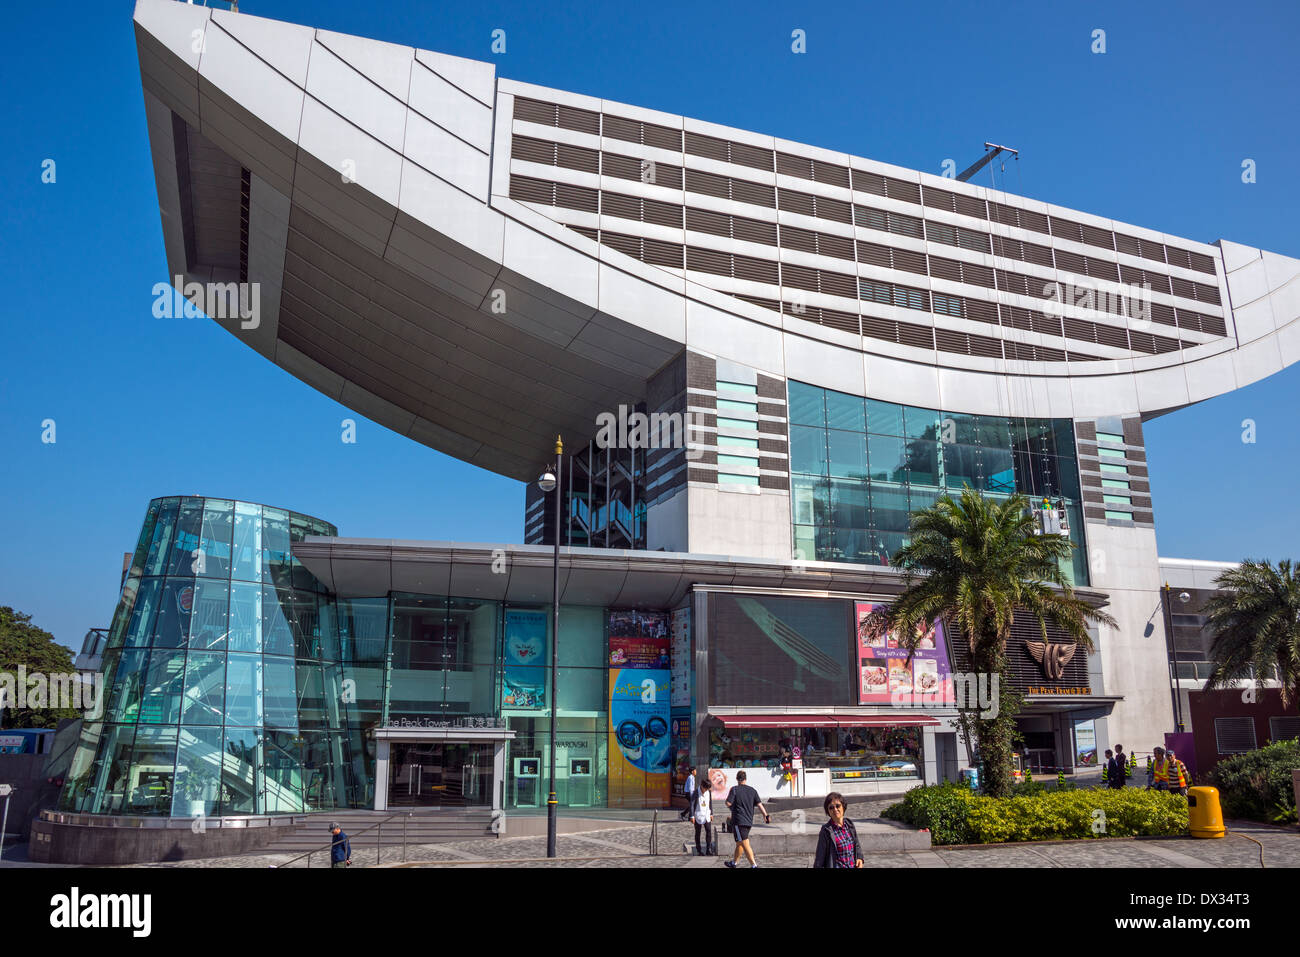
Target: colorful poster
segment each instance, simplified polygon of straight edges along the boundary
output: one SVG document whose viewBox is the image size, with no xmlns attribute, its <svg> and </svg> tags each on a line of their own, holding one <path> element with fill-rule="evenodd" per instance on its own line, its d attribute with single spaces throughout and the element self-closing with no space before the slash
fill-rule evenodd
<svg viewBox="0 0 1300 957">
<path fill-rule="evenodd" d="M 502 707 L 513 709 L 544 709 L 547 669 L 547 641 L 549 612 L 542 610 L 507 609 L 505 619 L 505 645 L 502 687 Z"/>
<path fill-rule="evenodd" d="M 691 761 L 691 719 L 688 712 L 673 709 L 670 726 L 674 755 L 672 789 L 674 796 L 685 796 L 685 786 Z M 697 784 L 700 778 L 697 770 Z"/>
<path fill-rule="evenodd" d="M 1093 720 L 1075 722 L 1074 727 L 1076 756 L 1076 764 L 1080 766 L 1096 766 L 1099 762 L 1096 744 L 1095 725 Z"/>
<path fill-rule="evenodd" d="M 691 636 L 691 606 L 684 606 L 673 611 L 671 622 L 671 639 L 670 656 L 672 680 L 671 695 L 671 703 L 673 707 L 691 707 L 691 675 L 692 671 Z"/>
<path fill-rule="evenodd" d="M 609 711 L 608 784 L 609 807 L 664 807 L 669 803 L 674 740 L 671 734 L 669 700 L 670 672 L 665 669 L 622 668 L 609 670 L 610 707 Z"/>
<path fill-rule="evenodd" d="M 609 664 L 610 668 L 641 668 L 665 670 L 670 669 L 670 629 L 668 612 L 623 610 L 608 612 Z"/>
<path fill-rule="evenodd" d="M 952 705 L 955 700 L 951 671 L 943 626 L 939 621 L 921 634 L 919 643 L 910 661 L 908 650 L 900 645 L 897 635 L 892 634 L 871 639 L 863 632 L 863 621 L 879 604 L 860 602 L 855 604 L 855 613 L 860 677 L 859 704 L 889 704 L 914 707 Z"/>
</svg>

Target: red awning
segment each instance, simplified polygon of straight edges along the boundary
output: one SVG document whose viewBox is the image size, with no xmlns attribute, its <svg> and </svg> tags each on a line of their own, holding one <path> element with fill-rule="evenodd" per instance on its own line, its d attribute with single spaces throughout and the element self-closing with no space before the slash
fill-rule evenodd
<svg viewBox="0 0 1300 957">
<path fill-rule="evenodd" d="M 907 726 L 937 727 L 941 724 L 938 719 L 923 715 L 831 715 L 821 714 L 809 715 L 785 714 L 781 715 L 712 715 L 726 727 L 747 728 L 864 727 Z"/>
</svg>

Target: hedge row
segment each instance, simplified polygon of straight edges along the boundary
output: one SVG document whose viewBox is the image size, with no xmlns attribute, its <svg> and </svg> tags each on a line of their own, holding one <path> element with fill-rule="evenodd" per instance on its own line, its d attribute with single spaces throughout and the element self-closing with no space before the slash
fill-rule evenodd
<svg viewBox="0 0 1300 957">
<path fill-rule="evenodd" d="M 1175 794 L 1137 789 L 1056 791 L 1001 799 L 976 795 L 960 784 L 948 783 L 912 789 L 901 802 L 885 810 L 883 816 L 920 828 L 929 828 L 935 845 L 994 843 L 1103 837 L 1168 836 L 1185 833 L 1188 823 L 1187 799 Z"/>
<path fill-rule="evenodd" d="M 1242 818 L 1280 824 L 1296 821 L 1297 796 L 1294 791 L 1292 769 L 1300 768 L 1300 740 L 1275 742 L 1263 748 L 1220 761 L 1210 774 L 1209 783 L 1219 789 L 1224 818 Z"/>
</svg>

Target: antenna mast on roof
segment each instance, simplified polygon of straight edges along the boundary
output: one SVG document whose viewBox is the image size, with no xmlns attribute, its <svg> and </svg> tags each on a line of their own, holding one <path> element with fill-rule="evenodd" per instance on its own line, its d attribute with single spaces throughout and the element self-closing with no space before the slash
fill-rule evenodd
<svg viewBox="0 0 1300 957">
<path fill-rule="evenodd" d="M 1018 150 L 1013 148 L 991 143 L 985 141 L 984 145 L 986 152 L 980 159 L 955 177 L 956 181 L 966 182 L 986 165 L 1003 152 L 1011 153 L 1018 159 Z"/>
</svg>

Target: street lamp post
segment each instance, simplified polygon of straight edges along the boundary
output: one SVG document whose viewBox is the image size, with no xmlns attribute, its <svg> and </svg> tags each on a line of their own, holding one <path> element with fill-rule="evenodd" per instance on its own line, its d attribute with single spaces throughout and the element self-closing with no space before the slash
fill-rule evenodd
<svg viewBox="0 0 1300 957">
<path fill-rule="evenodd" d="M 1184 730 L 1181 701 L 1181 691 L 1178 672 L 1179 666 L 1178 655 L 1172 620 L 1171 589 L 1167 581 L 1162 590 L 1162 605 L 1164 606 L 1166 625 L 1173 662 L 1170 681 L 1173 700 L 1177 732 L 1181 734 Z M 1189 602 L 1191 597 L 1188 592 L 1184 591 L 1177 596 L 1184 606 Z"/>
<path fill-rule="evenodd" d="M 550 700 L 549 789 L 547 805 L 547 858 L 557 857 L 557 815 L 558 805 L 555 787 L 556 769 L 556 735 L 559 607 L 558 571 L 561 531 L 561 515 L 563 483 L 563 447 L 561 437 L 557 435 L 555 447 L 556 460 L 553 471 L 549 470 L 539 478 L 538 485 L 543 493 L 555 492 L 555 524 L 553 554 L 552 630 L 550 676 L 551 696 Z"/>
</svg>

